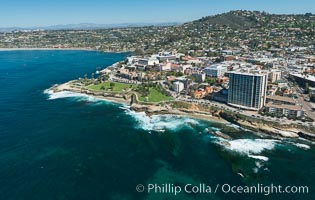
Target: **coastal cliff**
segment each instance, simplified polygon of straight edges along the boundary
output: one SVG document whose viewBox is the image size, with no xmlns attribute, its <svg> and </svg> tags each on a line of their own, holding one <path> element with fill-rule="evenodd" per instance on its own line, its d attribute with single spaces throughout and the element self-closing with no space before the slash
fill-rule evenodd
<svg viewBox="0 0 315 200">
<path fill-rule="evenodd" d="M 272 135 L 273 136 L 288 138 L 295 138 L 302 137 L 311 140 L 315 140 L 315 134 L 313 134 L 313 130 L 308 130 L 306 126 L 287 125 L 283 125 L 275 121 L 267 121 L 243 115 L 239 113 L 234 113 L 226 111 L 216 107 L 178 101 L 173 101 L 156 103 L 140 102 L 138 100 L 137 95 L 131 92 L 118 93 L 93 91 L 82 88 L 77 88 L 72 86 L 72 81 L 59 85 L 55 85 L 48 90 L 55 92 L 59 92 L 66 91 L 84 94 L 107 100 L 130 105 L 130 109 L 137 112 L 145 112 L 149 116 L 163 114 L 181 115 L 222 123 L 231 123 L 247 129 Z"/>
<path fill-rule="evenodd" d="M 302 125 L 298 126 L 294 124 L 282 124 L 276 121 L 268 121 L 251 117 L 245 116 L 237 113 L 237 114 L 225 111 L 222 111 L 220 114 L 221 117 L 226 120 L 234 124 L 236 124 L 240 126 L 254 131 L 258 131 L 282 137 L 289 138 L 296 138 L 301 137 L 312 140 L 315 140 L 315 134 L 312 133 L 313 130 L 308 129 L 307 127 Z"/>
</svg>

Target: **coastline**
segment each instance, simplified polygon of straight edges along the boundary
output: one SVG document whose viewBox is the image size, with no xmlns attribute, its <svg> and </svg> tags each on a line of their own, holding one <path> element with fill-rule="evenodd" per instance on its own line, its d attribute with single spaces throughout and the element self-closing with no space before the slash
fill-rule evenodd
<svg viewBox="0 0 315 200">
<path fill-rule="evenodd" d="M 105 96 L 107 97 L 103 96 L 93 95 L 88 94 L 88 96 L 91 96 L 96 98 L 99 99 L 115 103 L 120 104 L 128 105 L 130 102 L 126 100 L 125 100 L 122 98 L 113 97 Z M 73 92 L 79 94 L 81 93 Z"/>
<path fill-rule="evenodd" d="M 214 116 L 210 114 L 208 114 L 204 112 L 196 112 L 192 110 L 188 110 L 182 111 L 184 110 L 174 108 L 170 109 L 164 108 L 160 106 L 150 105 L 144 105 L 135 103 L 131 105 L 131 110 L 132 110 L 136 112 L 145 112 L 148 116 L 157 115 L 176 115 L 194 118 L 197 119 L 205 120 L 217 123 L 227 124 L 231 124 L 228 121 L 220 117 Z M 71 81 L 68 82 L 60 85 L 55 85 L 48 89 L 47 90 L 53 93 L 64 92 L 66 91 L 78 94 L 83 94 L 103 100 L 111 102 L 116 103 L 127 105 L 130 105 L 131 99 L 124 98 L 126 97 L 124 96 L 119 96 L 109 95 L 105 93 L 103 94 L 105 95 L 96 95 L 91 92 L 83 91 L 82 91 L 78 89 L 71 88 L 70 85 Z"/>
<path fill-rule="evenodd" d="M 111 93 L 105 92 L 99 93 L 88 90 L 81 89 L 71 86 L 72 81 L 68 82 L 60 85 L 55 85 L 48 89 L 50 91 L 54 93 L 63 92 L 72 92 L 78 94 L 83 94 L 115 103 L 118 103 L 126 105 L 130 105 L 130 110 L 137 112 L 145 112 L 147 116 L 160 115 L 175 115 L 188 117 L 217 123 L 226 124 L 234 124 L 250 130 L 255 131 L 262 132 L 274 137 L 289 138 L 302 138 L 311 140 L 315 141 L 315 135 L 304 130 L 296 127 L 284 127 L 279 124 L 271 124 L 265 121 L 257 122 L 250 118 L 246 120 L 240 119 L 232 114 L 229 114 L 221 110 L 215 111 L 210 111 L 202 110 L 198 108 L 177 108 L 173 107 L 169 104 L 163 105 L 163 106 L 157 103 L 155 104 L 151 104 L 131 103 L 132 96 L 129 94 Z"/>
<path fill-rule="evenodd" d="M 100 50 L 93 48 L 0 48 L 0 52 L 5 51 L 95 51 L 107 53 L 128 53 L 131 51 L 108 51 Z"/>
<path fill-rule="evenodd" d="M 68 51 L 75 50 L 80 51 L 78 50 L 83 51 L 98 51 L 98 50 L 90 48 L 0 48 L 0 51 L 25 51 L 42 50 L 63 50 L 67 51 L 68 49 Z"/>
</svg>

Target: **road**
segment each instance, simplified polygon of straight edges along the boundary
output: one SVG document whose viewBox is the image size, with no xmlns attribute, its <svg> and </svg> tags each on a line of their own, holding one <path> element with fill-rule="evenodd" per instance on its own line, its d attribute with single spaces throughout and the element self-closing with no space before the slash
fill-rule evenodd
<svg viewBox="0 0 315 200">
<path fill-rule="evenodd" d="M 302 104 L 302 106 L 306 113 L 308 117 L 312 118 L 315 122 L 315 114 L 312 109 L 312 107 L 310 103 L 304 100 L 304 97 L 300 97 L 299 95 L 298 102 L 301 106 Z"/>
<path fill-rule="evenodd" d="M 271 117 L 265 116 L 263 116 L 254 111 L 248 111 L 240 110 L 237 108 L 232 107 L 226 104 L 221 103 L 202 99 L 192 99 L 181 96 L 179 96 L 176 92 L 172 91 L 165 87 L 164 82 L 165 81 L 154 81 L 155 83 L 159 83 L 164 89 L 170 93 L 175 100 L 180 101 L 202 104 L 217 107 L 223 110 L 225 110 L 241 114 L 249 117 L 253 117 L 259 119 L 264 119 L 264 120 L 273 122 L 276 119 Z M 307 115 L 315 121 L 315 112 L 312 111 L 312 107 L 309 102 L 304 101 L 304 97 L 299 89 L 299 88 L 294 87 L 293 90 L 299 94 L 298 99 L 298 103 L 302 106 L 305 111 Z M 141 82 L 137 81 L 132 81 L 111 75 L 109 79 L 109 80 L 126 83 L 133 84 L 141 84 Z M 288 118 L 284 118 L 278 119 L 277 117 L 276 121 L 280 122 L 283 124 L 296 124 L 301 125 L 302 121 L 297 121 L 286 119 Z M 310 126 L 315 126 L 315 122 L 311 123 L 302 123 L 304 124 Z"/>
<path fill-rule="evenodd" d="M 298 98 L 297 100 L 299 105 L 301 105 L 308 117 L 309 117 L 315 121 L 315 113 L 313 112 L 312 107 L 310 103 L 304 100 L 305 99 L 305 95 L 303 95 L 301 90 L 297 87 L 293 87 L 293 92 L 297 92 L 299 95 L 298 94 Z M 315 126 L 315 122 L 313 123 Z"/>
</svg>

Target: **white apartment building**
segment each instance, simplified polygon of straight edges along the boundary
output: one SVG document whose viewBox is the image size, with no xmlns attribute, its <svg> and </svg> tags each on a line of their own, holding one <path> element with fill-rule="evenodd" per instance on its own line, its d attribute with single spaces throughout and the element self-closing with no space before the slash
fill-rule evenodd
<svg viewBox="0 0 315 200">
<path fill-rule="evenodd" d="M 178 94 L 179 93 L 184 90 L 184 83 L 180 82 L 181 81 L 177 81 L 173 83 L 174 92 L 175 90 Z"/>
<path fill-rule="evenodd" d="M 207 67 L 205 68 L 204 71 L 207 76 L 212 77 L 220 77 L 225 76 L 223 75 L 227 72 L 227 68 L 226 66 L 218 65 L 211 65 L 213 66 Z"/>
</svg>

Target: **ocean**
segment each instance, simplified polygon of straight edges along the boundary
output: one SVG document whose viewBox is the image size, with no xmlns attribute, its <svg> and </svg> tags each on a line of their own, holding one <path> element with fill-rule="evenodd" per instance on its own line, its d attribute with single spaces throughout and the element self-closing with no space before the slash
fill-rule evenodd
<svg viewBox="0 0 315 200">
<path fill-rule="evenodd" d="M 126 105 L 119 104 L 69 92 L 51 93 L 46 91 L 50 86 L 87 75 L 123 59 L 128 54 L 120 53 L 104 53 L 92 51 L 4 51 L 0 52 L 0 200 L 100 200 L 183 199 L 246 199 L 315 199 L 314 187 L 315 181 L 315 153 L 314 142 L 297 139 L 293 140 L 275 138 L 238 127 L 234 125 L 227 125 L 184 117 L 165 115 L 149 117 L 144 114 L 123 109 Z M 272 184 L 284 186 L 307 186 L 309 190 L 308 194 L 268 194 L 267 190 L 259 194 L 224 192 L 233 186 L 268 186 Z M 234 137 L 231 141 L 212 136 L 207 131 L 220 131 Z M 166 186 L 173 188 L 177 186 L 183 190 L 176 196 L 172 190 L 162 190 Z M 188 184 L 197 188 L 195 192 L 183 191 Z M 211 186 L 211 192 L 202 190 L 203 185 Z M 140 183 L 144 186 L 145 192 L 137 192 Z M 150 185 L 156 187 L 149 192 L 146 188 Z M 214 191 L 217 185 L 219 190 Z"/>
</svg>

